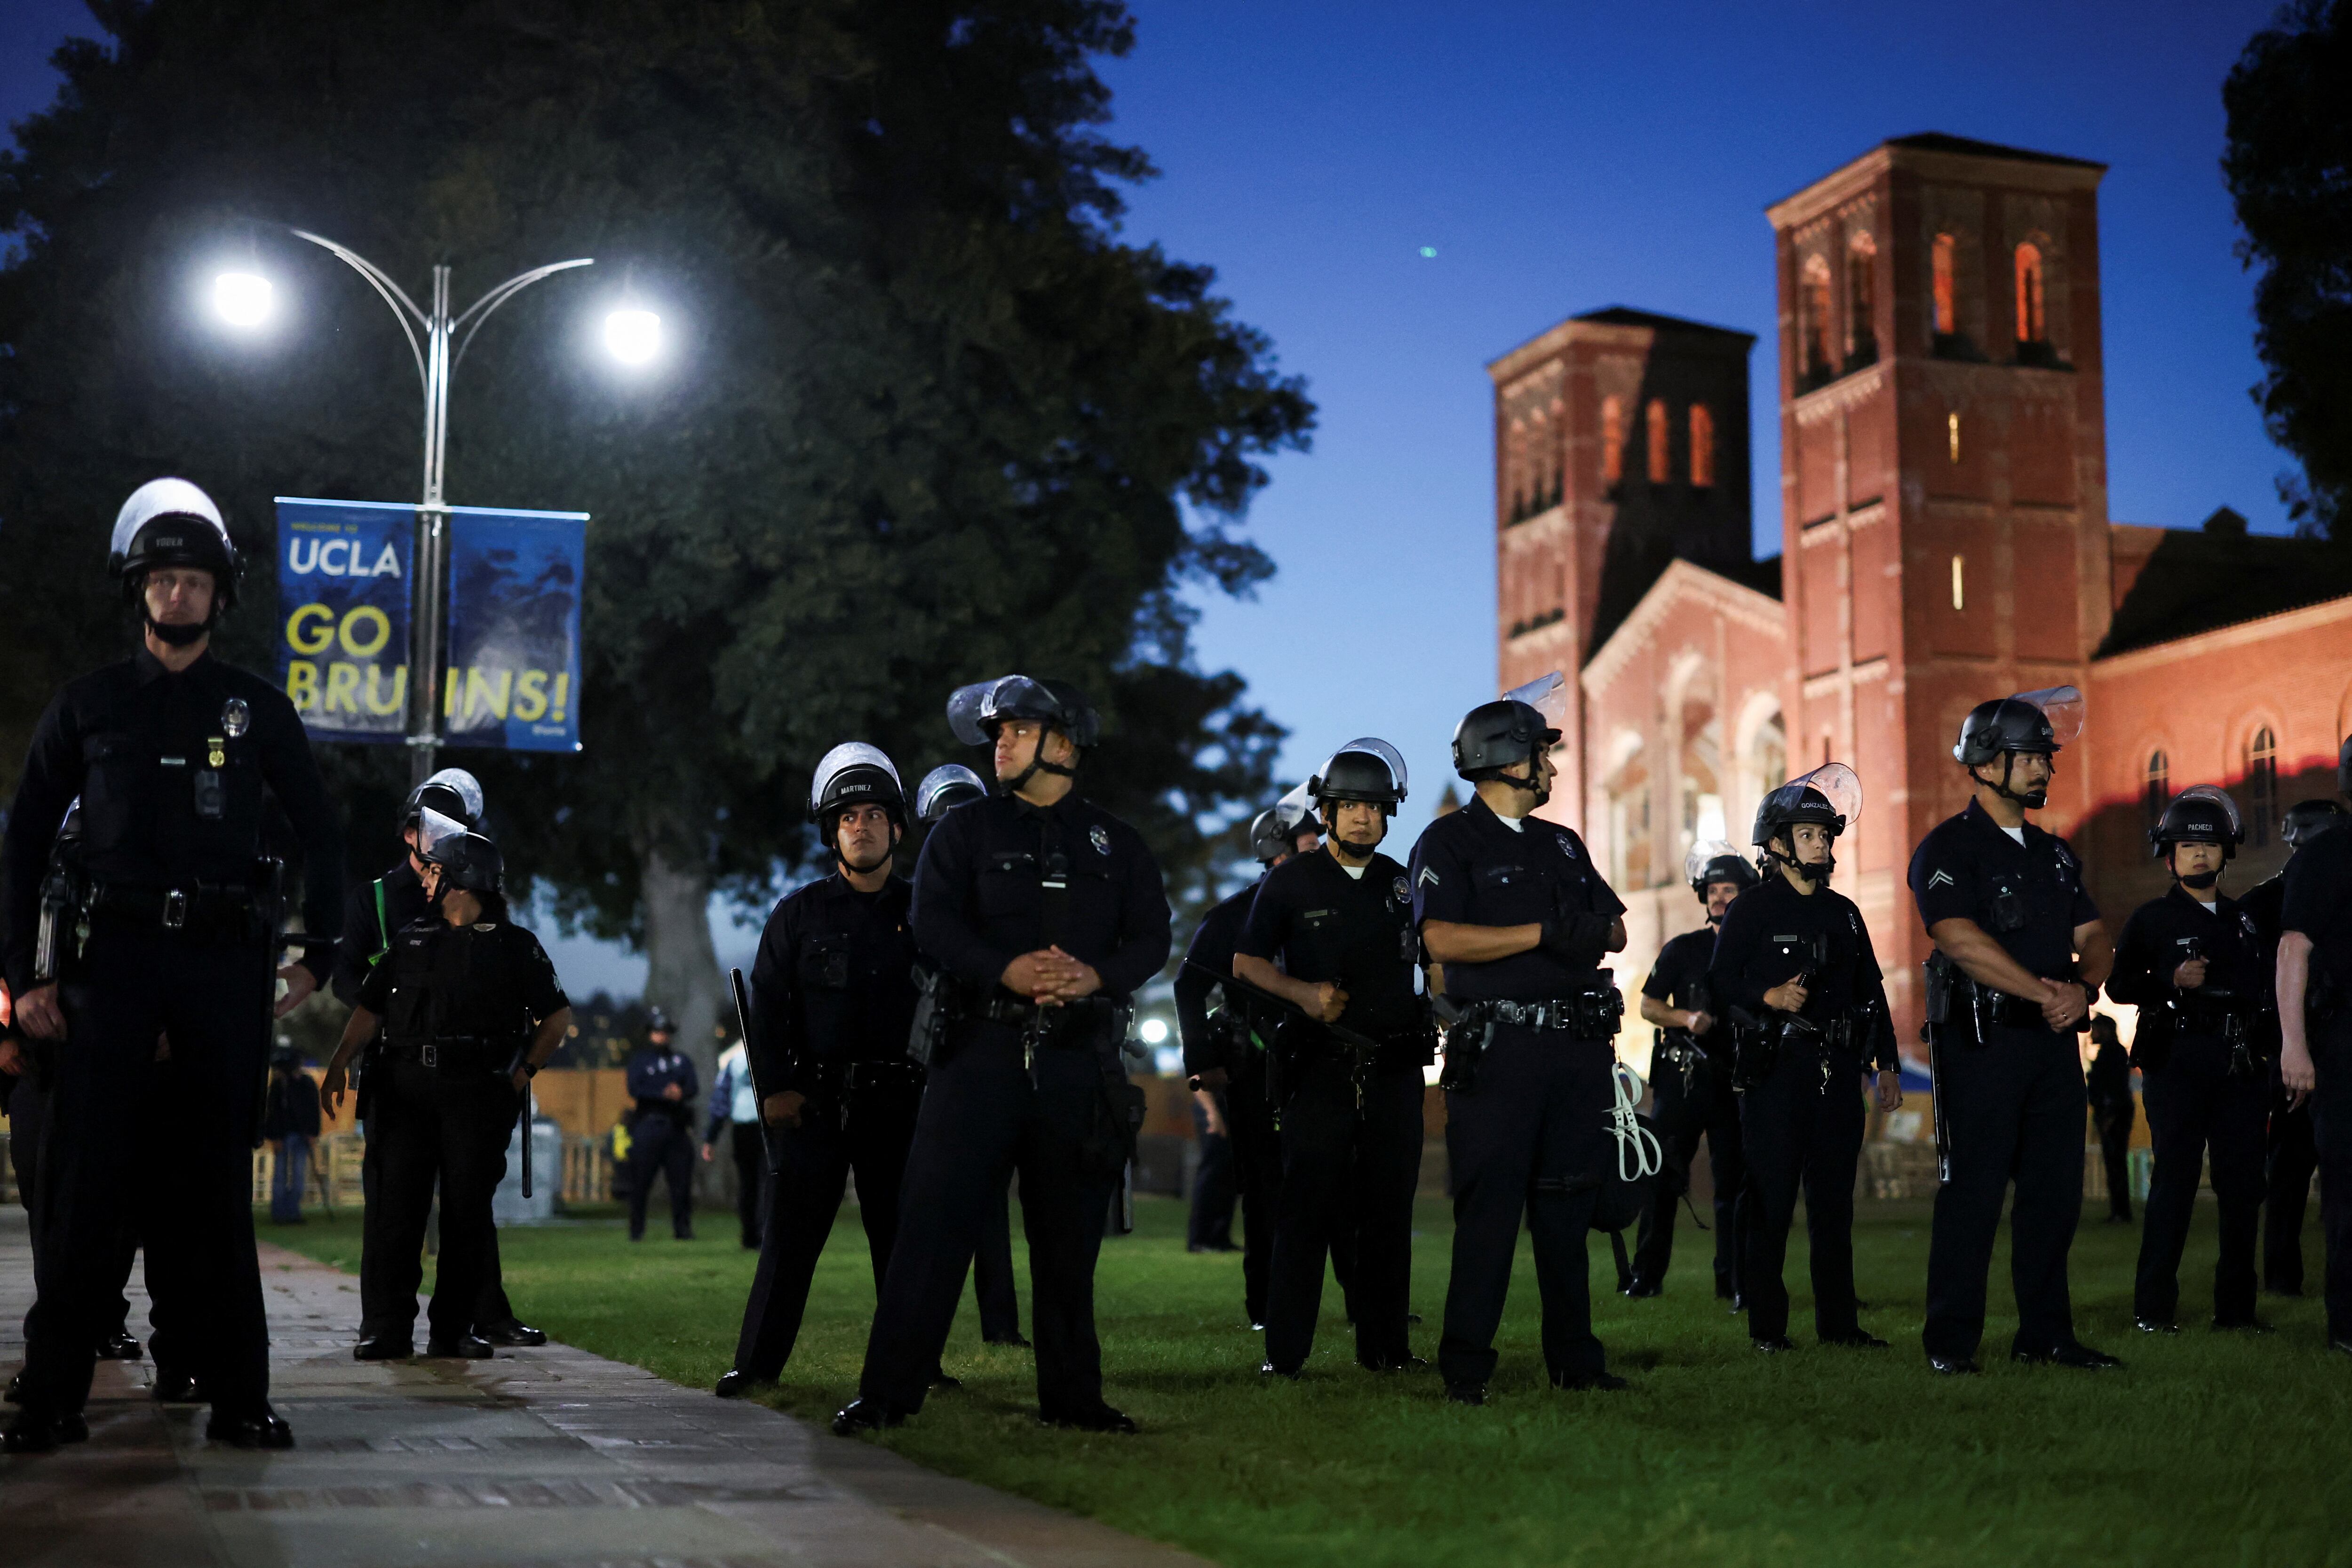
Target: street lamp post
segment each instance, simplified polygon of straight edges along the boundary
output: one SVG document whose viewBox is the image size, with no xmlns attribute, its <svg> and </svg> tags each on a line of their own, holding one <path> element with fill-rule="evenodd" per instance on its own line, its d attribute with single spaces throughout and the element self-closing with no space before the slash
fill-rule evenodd
<svg viewBox="0 0 2352 1568">
<path fill-rule="evenodd" d="M 412 595 L 410 723 L 406 742 L 412 759 L 412 783 L 420 783 L 434 771 L 441 730 L 448 510 L 444 492 L 449 388 L 453 371 L 488 316 L 522 289 L 556 273 L 593 265 L 593 258 L 576 258 L 537 267 L 507 279 L 453 318 L 450 307 L 450 267 L 434 266 L 430 310 L 420 308 L 383 270 L 345 246 L 314 233 L 295 229 L 295 236 L 328 251 L 361 275 L 392 309 L 405 336 L 420 376 L 425 398 L 423 481 Z M 649 312 L 628 312 L 656 323 Z"/>
</svg>

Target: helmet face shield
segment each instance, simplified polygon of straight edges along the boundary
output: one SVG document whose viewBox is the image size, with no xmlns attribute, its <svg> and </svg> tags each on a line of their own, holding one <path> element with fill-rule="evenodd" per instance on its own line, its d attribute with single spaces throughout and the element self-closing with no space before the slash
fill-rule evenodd
<svg viewBox="0 0 2352 1568">
<path fill-rule="evenodd" d="M 1063 682 L 1040 680 L 1015 674 L 960 687 L 950 696 L 946 708 L 950 729 L 961 742 L 973 746 L 992 745 L 998 726 L 1008 720 L 1033 720 L 1062 728 L 1075 745 L 1084 748 L 1096 743 L 1100 727 L 1095 711 L 1077 689 Z"/>
<path fill-rule="evenodd" d="M 484 795 L 478 779 L 467 769 L 452 768 L 438 770 L 411 792 L 404 805 L 403 826 L 415 824 L 423 808 L 428 806 L 473 828 L 480 825 L 485 807 Z"/>
<path fill-rule="evenodd" d="M 417 823 L 419 836 L 416 847 L 419 858 L 429 862 L 436 859 L 436 851 L 451 841 L 461 838 L 470 831 L 467 824 L 428 806 L 420 807 Z"/>
<path fill-rule="evenodd" d="M 988 798 L 989 787 L 974 770 L 961 764 L 946 764 L 933 769 L 919 783 L 915 802 L 917 817 L 927 823 L 937 823 L 951 810 L 969 801 Z"/>
<path fill-rule="evenodd" d="M 1391 809 L 1406 798 L 1408 775 L 1404 759 L 1392 745 L 1376 737 L 1361 737 L 1343 745 L 1326 763 L 1320 774 L 1309 780 L 1309 789 L 1317 800 L 1351 800 L 1380 804 Z"/>
<path fill-rule="evenodd" d="M 2285 812 L 2281 824 L 2281 837 L 2291 848 L 2299 850 L 2322 833 L 2343 824 L 2347 819 L 2345 809 L 2336 800 L 2315 798 L 2297 802 Z"/>
<path fill-rule="evenodd" d="M 1554 732 L 1553 742 L 1565 731 L 1569 702 L 1567 680 L 1561 672 L 1556 670 L 1503 694 L 1504 699 L 1522 703 L 1538 710 L 1547 728 Z"/>
<path fill-rule="evenodd" d="M 2085 698 L 2078 689 L 2070 685 L 2017 694 L 2012 699 L 2029 704 L 2040 711 L 2050 725 L 2053 741 L 2059 748 L 2071 744 L 2080 736 L 2085 718 Z"/>
<path fill-rule="evenodd" d="M 1751 836 L 1752 842 L 1761 848 L 1793 824 L 1809 821 L 1828 828 L 1833 836 L 1844 832 L 1861 815 L 1863 798 L 1859 779 L 1846 764 L 1832 762 L 1770 790 L 1759 804 Z"/>
<path fill-rule="evenodd" d="M 2234 858 L 2234 850 L 2244 839 L 2242 820 L 2235 800 L 2217 786 L 2204 784 L 2189 787 L 2168 802 L 2157 825 L 2148 831 L 2153 856 L 2159 860 L 2168 859 L 2173 847 L 2183 843 L 2212 844 L 2223 848 L 2225 860 Z"/>
</svg>

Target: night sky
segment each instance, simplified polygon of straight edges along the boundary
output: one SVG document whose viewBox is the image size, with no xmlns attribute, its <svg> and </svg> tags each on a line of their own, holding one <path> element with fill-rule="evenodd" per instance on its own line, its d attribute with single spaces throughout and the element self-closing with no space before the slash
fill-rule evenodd
<svg viewBox="0 0 2352 1568">
<path fill-rule="evenodd" d="M 1573 312 L 1619 302 L 1754 331 L 1755 529 L 1760 553 L 1777 553 L 1780 528 L 1770 234 L 1762 208 L 1889 137 L 1930 129 L 2100 161 L 2111 515 L 2118 520 L 2184 528 L 2227 503 L 2267 530 L 2287 527 L 2273 482 L 2291 461 L 2267 440 L 2252 402 L 2252 289 L 2219 165 L 2225 131 L 2219 88 L 2246 39 L 2274 13 L 2273 0 L 2115 4 L 1569 5 L 1139 0 L 1136 51 L 1102 68 L 1116 94 L 1112 135 L 1147 149 L 1163 175 L 1134 193 L 1126 236 L 1215 267 L 1240 319 L 1269 332 L 1286 371 L 1306 375 L 1322 413 L 1312 453 L 1278 459 L 1247 528 L 1282 569 L 1254 601 L 1203 603 L 1199 661 L 1243 672 L 1256 701 L 1294 731 L 1284 766 L 1295 779 L 1350 736 L 1386 735 L 1406 752 L 1414 778 L 1400 831 L 1412 832 L 1448 777 L 1444 746 L 1461 710 L 1493 693 L 1495 656 L 1489 360 Z M 68 31 L 94 31 L 78 0 L 11 0 L 0 8 L 0 115 L 13 121 L 54 94 L 47 53 Z M 564 963 L 571 983 L 634 985 L 642 965 L 590 958 L 583 944 Z M 464 497 L 469 502 L 561 507 L 564 497 Z M 722 953 L 750 946 L 721 928 Z"/>
</svg>

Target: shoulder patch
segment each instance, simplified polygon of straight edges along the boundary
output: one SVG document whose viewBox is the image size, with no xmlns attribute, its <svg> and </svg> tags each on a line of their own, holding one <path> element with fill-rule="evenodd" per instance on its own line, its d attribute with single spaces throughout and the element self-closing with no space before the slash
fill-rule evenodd
<svg viewBox="0 0 2352 1568">
<path fill-rule="evenodd" d="M 1089 828 L 1088 838 L 1092 846 L 1098 854 L 1108 856 L 1110 852 L 1110 841 L 1108 833 L 1103 826 L 1097 824 Z"/>
<path fill-rule="evenodd" d="M 1563 855 L 1570 861 L 1577 861 L 1580 857 L 1574 840 L 1568 833 L 1560 832 L 1556 835 L 1557 841 Z"/>
</svg>

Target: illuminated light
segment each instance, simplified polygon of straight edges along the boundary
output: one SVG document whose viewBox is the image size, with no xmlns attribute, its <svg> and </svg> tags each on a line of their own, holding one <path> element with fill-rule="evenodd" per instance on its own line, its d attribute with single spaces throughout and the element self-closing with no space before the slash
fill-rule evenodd
<svg viewBox="0 0 2352 1568">
<path fill-rule="evenodd" d="M 1424 246 L 1419 249 L 1419 256 L 1424 259 L 1434 259 L 1437 255 L 1436 247 Z"/>
<path fill-rule="evenodd" d="M 259 327 L 270 317 L 274 308 L 274 287 L 268 278 L 251 273 L 231 272 L 220 274 L 214 282 L 213 302 L 216 313 L 230 325 L 241 328 Z"/>
<path fill-rule="evenodd" d="M 1146 1019 L 1141 1024 L 1139 1030 L 1140 1038 L 1147 1045 L 1157 1047 L 1167 1039 L 1170 1031 L 1166 1022 L 1159 1018 Z"/>
<path fill-rule="evenodd" d="M 604 324 L 604 340 L 607 350 L 623 362 L 635 365 L 649 362 L 661 348 L 659 315 L 647 310 L 630 308 L 614 311 L 607 316 Z"/>
</svg>

